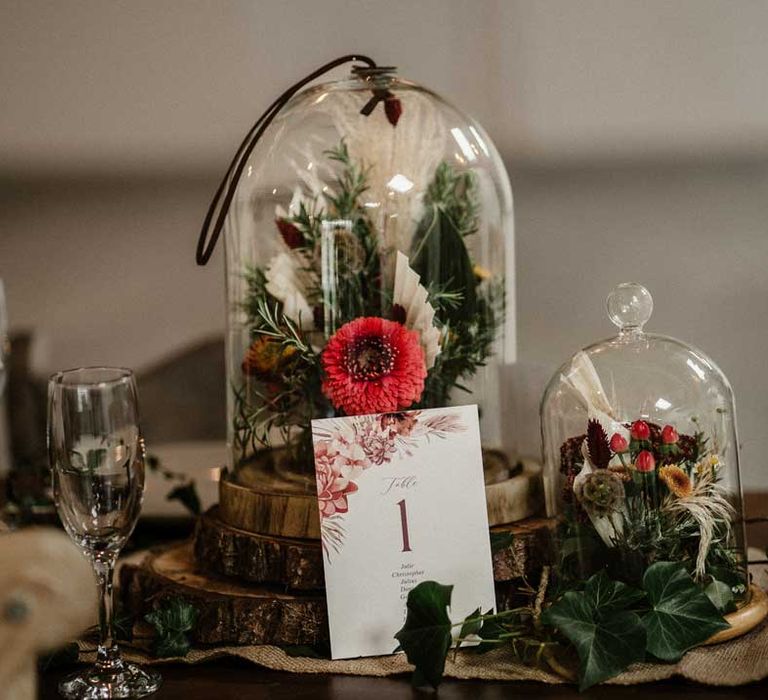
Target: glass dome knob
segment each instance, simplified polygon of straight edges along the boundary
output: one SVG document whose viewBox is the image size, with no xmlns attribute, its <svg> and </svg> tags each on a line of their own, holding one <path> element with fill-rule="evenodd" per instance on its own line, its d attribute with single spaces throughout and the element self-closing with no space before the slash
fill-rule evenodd
<svg viewBox="0 0 768 700">
<path fill-rule="evenodd" d="M 609 295 L 607 299 L 607 311 L 612 322 L 622 331 L 641 330 L 651 316 L 653 309 L 653 303 L 652 296 L 646 288 L 637 283 L 623 283 L 616 286 Z"/>
</svg>

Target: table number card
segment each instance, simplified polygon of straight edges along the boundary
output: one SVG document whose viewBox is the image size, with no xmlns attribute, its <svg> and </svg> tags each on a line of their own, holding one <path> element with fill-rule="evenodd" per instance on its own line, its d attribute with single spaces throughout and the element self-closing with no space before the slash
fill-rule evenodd
<svg viewBox="0 0 768 700">
<path fill-rule="evenodd" d="M 484 610 L 496 608 L 482 466 L 477 406 L 465 406 L 317 420 L 312 423 L 332 655 L 333 659 L 389 654 L 397 645 L 394 635 L 404 623 L 408 591 L 422 581 L 431 580 L 454 586 L 450 615 L 457 622 L 479 606 Z"/>
</svg>

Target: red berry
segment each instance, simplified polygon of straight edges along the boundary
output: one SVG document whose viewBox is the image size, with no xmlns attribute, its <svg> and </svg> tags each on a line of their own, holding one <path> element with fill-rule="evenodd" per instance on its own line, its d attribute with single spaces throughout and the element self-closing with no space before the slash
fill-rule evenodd
<svg viewBox="0 0 768 700">
<path fill-rule="evenodd" d="M 639 420 L 632 423 L 630 430 L 631 437 L 636 440 L 648 440 L 650 436 L 650 429 L 648 425 L 645 421 Z"/>
<path fill-rule="evenodd" d="M 635 462 L 636 469 L 640 472 L 648 473 L 649 472 L 653 472 L 655 468 L 655 459 L 652 453 L 646 450 L 642 450 L 638 455 Z"/>
<path fill-rule="evenodd" d="M 628 444 L 626 439 L 622 435 L 618 433 L 614 433 L 610 440 L 610 447 L 613 452 L 617 454 L 621 454 L 627 452 L 628 448 Z"/>
<path fill-rule="evenodd" d="M 677 443 L 679 439 L 679 435 L 677 431 L 673 426 L 669 425 L 665 425 L 662 430 L 661 437 L 663 443 L 669 445 Z"/>
</svg>

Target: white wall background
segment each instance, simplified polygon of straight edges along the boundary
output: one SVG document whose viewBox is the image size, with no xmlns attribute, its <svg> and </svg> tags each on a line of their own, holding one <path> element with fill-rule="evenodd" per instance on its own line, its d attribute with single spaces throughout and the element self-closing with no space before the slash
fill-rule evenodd
<svg viewBox="0 0 768 700">
<path fill-rule="evenodd" d="M 737 394 L 747 487 L 768 489 L 762 443 L 768 416 L 768 382 L 764 370 L 768 336 L 768 84 L 763 73 L 768 61 L 768 3 L 747 0 L 513 1 L 496 0 L 272 1 L 134 0 L 130 2 L 0 0 L 0 275 L 5 279 L 13 326 L 35 328 L 42 341 L 35 364 L 40 371 L 97 361 L 145 367 L 177 348 L 223 329 L 223 280 L 220 255 L 207 269 L 194 267 L 196 233 L 217 179 L 244 131 L 274 95 L 318 63 L 357 49 L 433 88 L 478 117 L 496 141 L 510 169 L 517 205 L 518 321 L 521 360 L 547 373 L 579 347 L 611 332 L 601 304 L 615 282 L 631 278 L 647 283 L 657 301 L 652 328 L 679 336 L 706 349 L 729 375 Z"/>
</svg>

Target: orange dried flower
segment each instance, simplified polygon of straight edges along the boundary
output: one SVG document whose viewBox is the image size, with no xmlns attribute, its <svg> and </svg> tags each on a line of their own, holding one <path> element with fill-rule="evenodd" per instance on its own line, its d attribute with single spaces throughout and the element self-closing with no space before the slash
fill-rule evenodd
<svg viewBox="0 0 768 700">
<path fill-rule="evenodd" d="M 273 378 L 279 376 L 292 357 L 296 352 L 296 348 L 282 345 L 280 342 L 261 336 L 254 341 L 246 353 L 242 363 L 242 369 L 245 374 L 265 378 Z"/>
<path fill-rule="evenodd" d="M 680 498 L 684 498 L 690 495 L 692 491 L 692 484 L 690 479 L 684 470 L 680 467 L 676 465 L 669 465 L 661 468 L 658 473 L 659 478 L 663 481 L 672 494 Z"/>
</svg>

